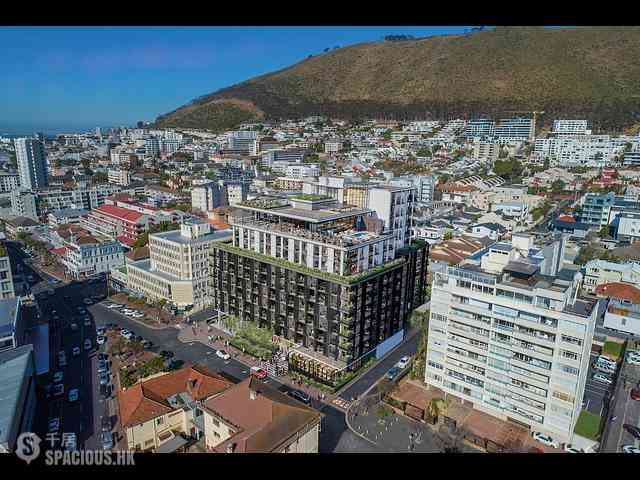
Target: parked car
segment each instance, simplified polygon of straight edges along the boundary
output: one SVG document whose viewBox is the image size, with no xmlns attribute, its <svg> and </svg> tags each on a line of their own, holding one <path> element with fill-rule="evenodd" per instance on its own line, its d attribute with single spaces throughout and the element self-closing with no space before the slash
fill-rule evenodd
<svg viewBox="0 0 640 480">
<path fill-rule="evenodd" d="M 64 385 L 62 384 L 58 384 L 53 387 L 53 395 L 57 397 L 58 396 L 60 396 L 64 394 Z"/>
<path fill-rule="evenodd" d="M 90 298 L 84 298 L 83 301 L 84 304 L 87 305 L 92 305 L 94 303 L 92 299 Z"/>
<path fill-rule="evenodd" d="M 57 417 L 49 419 L 48 424 L 48 433 L 54 433 L 58 431 L 60 427 L 60 418 Z"/>
<path fill-rule="evenodd" d="M 111 430 L 111 418 L 107 415 L 101 417 L 101 428 L 102 432 L 110 432 Z"/>
<path fill-rule="evenodd" d="M 636 426 L 629 424 L 625 424 L 624 423 L 623 428 L 635 438 L 640 440 L 640 429 Z"/>
<path fill-rule="evenodd" d="M 53 376 L 53 381 L 54 383 L 58 383 L 62 382 L 63 378 L 63 372 L 61 371 L 57 371 Z"/>
<path fill-rule="evenodd" d="M 141 343 L 143 347 L 143 348 L 147 349 L 151 349 L 153 346 L 153 342 L 152 342 L 148 340 L 143 340 Z"/>
<path fill-rule="evenodd" d="M 311 397 L 305 392 L 298 390 L 291 390 L 287 392 L 289 396 L 307 405 L 311 405 Z"/>
<path fill-rule="evenodd" d="M 72 355 L 75 356 L 81 355 L 80 354 L 81 352 L 80 347 L 76 346 L 77 347 L 73 347 L 72 351 Z"/>
<path fill-rule="evenodd" d="M 163 350 L 158 354 L 162 357 L 166 359 L 171 358 L 175 355 L 174 354 L 172 351 Z"/>
<path fill-rule="evenodd" d="M 596 361 L 598 363 L 602 363 L 610 365 L 614 368 L 616 368 L 618 363 L 612 360 L 607 357 L 601 355 L 601 356 L 598 357 Z"/>
<path fill-rule="evenodd" d="M 397 367 L 402 370 L 405 368 L 406 368 L 410 361 L 410 357 L 408 356 L 404 356 L 397 362 L 396 367 Z"/>
<path fill-rule="evenodd" d="M 109 374 L 105 372 L 103 372 L 99 374 L 99 381 L 100 385 L 105 385 L 109 384 L 109 379 L 110 381 Z"/>
<path fill-rule="evenodd" d="M 108 354 L 104 353 L 99 353 L 98 356 L 98 360 L 100 360 L 104 361 L 108 360 Z"/>
<path fill-rule="evenodd" d="M 59 366 L 65 366 L 67 365 L 66 354 L 64 351 L 60 351 L 58 354 L 58 360 Z"/>
<path fill-rule="evenodd" d="M 91 317 L 87 316 L 85 316 L 83 322 L 84 326 L 91 326 Z"/>
<path fill-rule="evenodd" d="M 114 445 L 113 440 L 113 436 L 111 432 L 102 432 L 101 435 L 101 441 L 103 450 L 108 450 L 112 449 Z"/>
<path fill-rule="evenodd" d="M 226 360 L 230 359 L 230 354 L 223 350 L 217 350 L 216 353 L 216 355 L 220 358 L 224 360 Z"/>
<path fill-rule="evenodd" d="M 621 447 L 621 451 L 624 453 L 633 453 L 637 454 L 640 453 L 640 448 L 636 447 L 633 445 L 625 445 Z"/>
<path fill-rule="evenodd" d="M 78 390 L 79 389 L 72 389 L 69 391 L 68 398 L 69 402 L 73 402 L 77 401 L 79 395 Z"/>
<path fill-rule="evenodd" d="M 109 385 L 101 385 L 100 388 L 100 392 L 102 399 L 106 399 L 105 400 L 110 397 L 111 393 L 111 386 Z"/>
<path fill-rule="evenodd" d="M 78 329 L 78 325 L 75 323 L 71 323 L 70 327 L 72 331 L 77 331 Z"/>
<path fill-rule="evenodd" d="M 553 438 L 540 432 L 533 432 L 532 435 L 533 439 L 545 445 L 555 448 L 559 448 L 559 446 L 558 442 L 553 440 Z"/>
<path fill-rule="evenodd" d="M 85 339 L 84 344 L 84 349 L 87 350 L 91 350 L 92 348 L 92 343 L 90 339 Z"/>
<path fill-rule="evenodd" d="M 252 366 L 250 370 L 250 374 L 255 377 L 260 379 L 265 378 L 269 375 L 268 374 L 267 371 L 262 368 L 256 366 Z"/>
<path fill-rule="evenodd" d="M 640 365 L 640 358 L 636 357 L 629 357 L 629 355 L 626 359 L 627 363 L 631 365 Z"/>
<path fill-rule="evenodd" d="M 97 335 L 99 335 L 104 336 L 106 332 L 106 328 L 104 327 L 98 327 L 96 331 Z"/>
<path fill-rule="evenodd" d="M 106 341 L 106 337 L 101 335 L 98 335 L 96 339 L 97 344 L 100 345 L 104 344 Z"/>
<path fill-rule="evenodd" d="M 630 393 L 630 398 L 637 401 L 640 401 L 640 388 L 633 388 Z"/>
<path fill-rule="evenodd" d="M 610 385 L 614 382 L 613 381 L 611 377 L 605 374 L 601 373 L 596 373 L 592 376 L 593 380 Z"/>
<path fill-rule="evenodd" d="M 99 360 L 98 365 L 97 371 L 100 373 L 107 372 L 108 370 L 108 365 L 106 361 L 104 360 Z"/>
<path fill-rule="evenodd" d="M 397 366 L 393 366 L 386 374 L 385 377 L 386 379 L 391 381 L 395 379 L 400 372 L 401 371 Z"/>
<path fill-rule="evenodd" d="M 583 449 L 577 448 L 573 446 L 571 445 L 573 444 L 564 444 L 563 446 L 563 450 L 568 453 L 585 453 Z"/>
<path fill-rule="evenodd" d="M 597 364 L 597 363 L 593 365 L 593 368 L 598 371 L 602 372 L 606 374 L 611 374 L 615 373 L 615 369 L 609 367 L 608 365 L 604 364 Z"/>
</svg>

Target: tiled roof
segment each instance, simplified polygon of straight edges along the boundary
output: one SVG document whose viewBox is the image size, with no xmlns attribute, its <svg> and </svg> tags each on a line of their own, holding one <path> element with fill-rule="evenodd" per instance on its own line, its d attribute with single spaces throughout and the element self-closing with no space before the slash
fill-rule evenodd
<svg viewBox="0 0 640 480">
<path fill-rule="evenodd" d="M 321 413 L 297 401 L 253 377 L 248 378 L 216 397 L 207 400 L 204 405 L 204 409 L 231 424 L 237 429 L 236 433 L 214 449 L 219 452 L 226 452 L 227 446 L 235 443 L 234 453 L 262 453 L 271 452 L 279 448 L 289 438 L 304 427 L 320 420 Z M 249 398 L 252 390 L 258 393 L 254 399 Z"/>
<path fill-rule="evenodd" d="M 136 240 L 134 239 L 132 239 L 123 235 L 119 236 L 117 236 L 116 239 L 117 240 L 122 243 L 128 246 L 133 246 Z"/>
<path fill-rule="evenodd" d="M 125 428 L 148 421 L 176 409 L 167 402 L 168 398 L 179 393 L 186 392 L 195 400 L 204 400 L 227 389 L 233 385 L 230 381 L 220 376 L 216 373 L 203 366 L 196 365 L 185 367 L 170 373 L 144 381 L 124 390 L 118 391 L 118 400 L 120 408 L 121 423 Z"/>
<path fill-rule="evenodd" d="M 640 301 L 640 289 L 631 284 L 620 282 L 613 282 L 610 283 L 598 285 L 595 290 L 596 295 L 624 300 L 628 300 L 639 305 Z"/>
<path fill-rule="evenodd" d="M 137 222 L 143 215 L 142 213 L 113 205 L 103 205 L 95 209 L 95 211 L 129 222 Z"/>
<path fill-rule="evenodd" d="M 125 254 L 128 258 L 135 261 L 143 259 L 149 258 L 150 254 L 149 248 L 148 246 L 144 246 L 133 250 Z"/>
</svg>

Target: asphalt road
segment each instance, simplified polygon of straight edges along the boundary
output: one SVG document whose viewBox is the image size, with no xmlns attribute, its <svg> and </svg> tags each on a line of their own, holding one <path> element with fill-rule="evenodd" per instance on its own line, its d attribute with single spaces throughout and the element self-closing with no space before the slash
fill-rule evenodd
<svg viewBox="0 0 640 480">
<path fill-rule="evenodd" d="M 394 351 L 368 371 L 363 374 L 359 378 L 340 393 L 339 397 L 345 400 L 349 401 L 353 398 L 358 398 L 385 375 L 387 371 L 393 367 L 398 362 L 400 358 L 406 355 L 411 356 L 415 354 L 417 350 L 420 335 L 416 334 L 402 344 Z"/>
<path fill-rule="evenodd" d="M 585 385 L 585 390 L 583 400 L 583 408 L 597 415 L 602 415 L 605 397 L 609 396 L 611 393 L 612 386 L 593 380 L 593 375 L 598 372 L 590 365 L 587 375 L 587 379 Z M 592 352 L 591 354 L 590 363 L 594 362 L 599 355 Z"/>
<path fill-rule="evenodd" d="M 107 323 L 114 323 L 121 327 L 131 330 L 145 339 L 153 342 L 152 351 L 171 350 L 175 355 L 174 359 L 193 364 L 202 364 L 213 370 L 218 371 L 239 381 L 249 376 L 249 367 L 232 358 L 228 360 L 223 360 L 215 355 L 215 350 L 199 342 L 184 343 L 177 339 L 179 330 L 173 327 L 155 329 L 142 325 L 115 311 L 108 309 L 99 303 L 88 308 L 99 328 Z M 379 451 L 376 447 L 351 432 L 346 425 L 344 412 L 330 405 L 322 403 L 316 399 L 312 399 L 313 406 L 321 410 L 324 415 L 322 422 L 320 438 L 320 453 L 341 452 L 374 452 Z M 285 393 L 291 388 L 270 377 L 267 381 Z M 375 380 L 370 374 L 369 381 Z M 383 373 L 389 370 L 382 368 Z"/>
</svg>

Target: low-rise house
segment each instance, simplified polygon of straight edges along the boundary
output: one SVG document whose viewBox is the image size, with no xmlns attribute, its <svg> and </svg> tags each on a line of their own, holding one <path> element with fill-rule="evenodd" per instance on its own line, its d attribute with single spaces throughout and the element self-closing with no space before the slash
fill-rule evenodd
<svg viewBox="0 0 640 480">
<path fill-rule="evenodd" d="M 469 235 L 479 238 L 487 237 L 493 240 L 497 240 L 507 233 L 507 229 L 503 226 L 497 223 L 478 223 L 470 227 L 470 231 Z"/>
<path fill-rule="evenodd" d="M 585 269 L 585 274 L 583 287 L 585 291 L 593 293 L 599 285 L 617 282 L 623 282 L 636 285 L 640 283 L 640 266 L 630 263 L 617 263 L 599 259 L 586 262 Z"/>
<path fill-rule="evenodd" d="M 609 299 L 604 316 L 603 327 L 615 330 L 628 334 L 635 335 L 640 335 L 640 288 L 633 285 L 620 282 L 598 285 L 595 292 L 597 296 Z"/>
<path fill-rule="evenodd" d="M 117 392 L 121 424 L 125 432 L 128 450 L 138 451 L 173 452 L 185 446 L 189 441 L 184 437 L 201 438 L 204 433 L 203 404 L 208 400 L 214 398 L 233 385 L 229 380 L 201 365 L 193 365 L 137 383 L 131 387 Z"/>
<path fill-rule="evenodd" d="M 75 223 L 80 223 L 81 219 L 89 213 L 89 211 L 84 209 L 74 209 L 70 208 L 68 209 L 56 210 L 49 212 L 48 217 L 48 223 L 51 228 L 55 229 L 63 225 Z"/>
<path fill-rule="evenodd" d="M 40 224 L 31 218 L 18 216 L 6 221 L 6 231 L 7 235 L 11 238 L 16 238 L 17 234 L 23 232 L 28 233 L 32 233 L 36 231 Z"/>
<path fill-rule="evenodd" d="M 251 376 L 219 395 L 204 402 L 205 447 L 208 451 L 220 453 L 318 453 L 320 424 L 322 415 L 314 409 L 284 394 L 275 388 Z"/>
<path fill-rule="evenodd" d="M 452 266 L 457 265 L 466 259 L 484 250 L 488 245 L 493 242 L 487 239 L 476 238 L 465 236 L 459 236 L 432 246 L 430 250 L 429 257 L 430 271 L 436 264 L 443 265 L 447 265 Z"/>
<path fill-rule="evenodd" d="M 560 215 L 550 223 L 549 228 L 553 233 L 566 233 L 578 238 L 585 238 L 587 235 L 591 226 L 581 222 L 577 222 L 571 215 Z"/>
</svg>

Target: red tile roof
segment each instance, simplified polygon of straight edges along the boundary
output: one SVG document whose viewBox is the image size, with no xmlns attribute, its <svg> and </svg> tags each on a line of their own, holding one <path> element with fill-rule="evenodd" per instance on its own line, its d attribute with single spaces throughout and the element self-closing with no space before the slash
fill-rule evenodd
<svg viewBox="0 0 640 480">
<path fill-rule="evenodd" d="M 66 252 L 67 251 L 67 247 L 62 247 L 58 248 L 54 248 L 49 251 L 55 255 L 63 256 Z"/>
<path fill-rule="evenodd" d="M 241 453 L 262 453 L 278 451 L 290 437 L 307 426 L 320 421 L 322 415 L 317 411 L 295 400 L 272 387 L 252 377 L 249 377 L 223 393 L 206 401 L 203 406 L 205 410 L 234 426 L 235 433 L 227 440 L 215 447 L 215 452 L 226 452 L 228 445 L 234 445 L 234 452 Z M 258 393 L 253 400 L 249 394 L 252 390 Z"/>
<path fill-rule="evenodd" d="M 631 284 L 620 282 L 614 282 L 610 283 L 598 285 L 595 290 L 596 295 L 603 297 L 607 297 L 631 301 L 633 303 L 640 303 L 640 289 Z"/>
<path fill-rule="evenodd" d="M 119 236 L 117 236 L 116 239 L 117 240 L 122 243 L 128 246 L 133 246 L 136 240 L 134 239 L 132 239 L 123 235 Z"/>
<path fill-rule="evenodd" d="M 204 400 L 225 390 L 234 385 L 230 381 L 220 376 L 216 373 L 201 365 L 194 365 L 185 367 L 176 371 L 138 383 L 131 387 L 118 392 L 121 422 L 124 427 L 128 427 L 148 421 L 156 417 L 175 410 L 168 402 L 168 398 L 179 393 L 186 392 L 195 400 Z"/>
<path fill-rule="evenodd" d="M 129 222 L 137 222 L 144 214 L 139 212 L 120 207 L 113 205 L 103 205 L 95 209 L 95 211 Z"/>
</svg>

